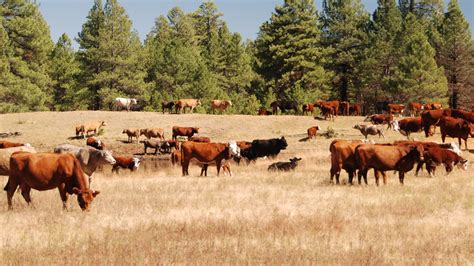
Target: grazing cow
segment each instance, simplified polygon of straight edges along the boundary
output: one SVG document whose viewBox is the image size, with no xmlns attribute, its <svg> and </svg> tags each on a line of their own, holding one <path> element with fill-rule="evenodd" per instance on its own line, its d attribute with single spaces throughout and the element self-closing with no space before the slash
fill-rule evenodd
<svg viewBox="0 0 474 266">
<path fill-rule="evenodd" d="M 128 138 L 127 142 L 132 143 L 133 141 L 133 137 L 137 138 L 136 139 L 137 144 L 140 136 L 141 130 L 136 128 L 130 128 L 128 129 L 124 129 L 122 132 L 122 134 L 127 134 Z"/>
<path fill-rule="evenodd" d="M 415 162 L 423 161 L 424 148 L 422 144 L 402 145 L 369 145 L 366 144 L 357 146 L 355 153 L 355 160 L 358 170 L 358 183 L 361 184 L 361 177 L 363 177 L 366 185 L 367 183 L 367 171 L 372 168 L 375 170 L 375 176 L 376 184 L 379 185 L 379 173 L 391 170 L 395 170 L 399 172 L 399 179 L 401 184 L 403 184 L 405 173 L 411 171 L 414 167 Z M 383 179 L 384 184 L 386 184 L 386 177 L 384 174 Z"/>
<path fill-rule="evenodd" d="M 87 137 L 86 144 L 88 146 L 90 146 L 99 150 L 104 150 L 105 146 L 105 144 L 99 139 L 95 137 L 89 137 L 88 139 Z"/>
<path fill-rule="evenodd" d="M 105 121 L 94 121 L 92 122 L 87 122 L 81 125 L 77 125 L 76 128 L 76 137 L 80 136 L 81 134 L 83 138 L 84 138 L 89 135 L 89 132 L 94 132 L 95 136 L 99 132 L 101 127 L 106 126 L 106 125 Z"/>
<path fill-rule="evenodd" d="M 144 144 L 144 155 L 148 154 L 147 153 L 147 148 L 154 148 L 155 150 L 154 155 L 157 155 L 158 151 L 160 151 L 160 155 L 162 151 L 169 151 L 170 149 L 170 144 L 166 141 L 161 141 L 149 139 L 145 139 L 147 140 L 139 141 Z"/>
<path fill-rule="evenodd" d="M 389 107 L 388 109 L 389 101 L 385 100 L 386 101 L 382 101 L 376 102 L 375 107 L 377 113 L 382 114 L 380 113 L 385 113 L 389 112 Z"/>
<path fill-rule="evenodd" d="M 350 104 L 349 111 L 349 113 L 354 115 L 359 116 L 362 114 L 362 105 L 359 103 L 353 103 L 355 104 Z"/>
<path fill-rule="evenodd" d="M 261 116 L 265 116 L 272 115 L 272 112 L 267 110 L 265 107 L 260 107 L 257 112 L 258 112 L 258 115 Z"/>
<path fill-rule="evenodd" d="M 271 164 L 268 168 L 268 171 L 286 171 L 295 170 L 298 164 L 298 160 L 299 161 L 303 159 L 301 158 L 293 157 L 295 158 L 290 159 L 290 162 L 279 162 Z"/>
<path fill-rule="evenodd" d="M 392 128 L 396 131 L 398 130 L 401 134 L 405 136 L 409 139 L 410 134 L 413 133 L 421 132 L 423 130 L 421 117 L 418 117 L 414 118 L 407 118 L 397 121 L 393 121 L 393 123 Z"/>
<path fill-rule="evenodd" d="M 402 115 L 405 109 L 405 106 L 402 104 L 388 104 L 389 114 L 391 114 L 398 113 L 400 117 Z"/>
<path fill-rule="evenodd" d="M 258 158 L 268 156 L 274 159 L 280 152 L 280 151 L 285 149 L 288 145 L 285 138 L 281 137 L 282 138 L 277 138 L 262 140 L 253 140 L 250 146 L 243 150 L 241 150 L 241 155 L 249 161 L 254 161 Z"/>
<path fill-rule="evenodd" d="M 10 172 L 10 158 L 13 153 L 21 151 L 25 152 L 36 153 L 36 151 L 33 147 L 29 146 L 19 146 L 17 147 L 16 147 L 0 149 L 0 175 L 3 175 L 8 176 Z"/>
<path fill-rule="evenodd" d="M 309 103 L 307 104 L 303 104 L 302 108 L 303 114 L 303 115 L 307 115 L 309 113 L 313 114 L 314 112 L 314 104 Z"/>
<path fill-rule="evenodd" d="M 215 109 L 217 109 L 221 111 L 222 112 L 224 112 L 227 108 L 232 106 L 232 102 L 229 100 L 212 100 L 211 103 L 211 107 L 213 114 L 215 113 Z"/>
<path fill-rule="evenodd" d="M 457 166 L 463 170 L 467 170 L 468 165 L 468 161 L 457 154 L 453 151 L 437 147 L 433 147 L 431 148 L 425 149 L 424 160 L 426 164 L 427 170 L 431 177 L 435 175 L 436 167 L 441 164 L 445 164 L 446 173 L 449 174 L 453 170 L 453 166 Z"/>
<path fill-rule="evenodd" d="M 182 113 L 182 112 L 186 113 L 186 108 L 189 108 L 191 112 L 192 113 L 194 109 L 195 108 L 200 105 L 201 105 L 201 101 L 198 99 L 179 99 L 175 104 L 176 113 Z"/>
<path fill-rule="evenodd" d="M 298 108 L 298 104 L 296 101 L 282 100 L 278 100 L 273 102 L 269 105 L 272 107 L 272 113 L 273 115 L 277 115 L 278 113 L 278 109 L 280 109 L 282 114 L 288 110 L 294 110 L 295 114 L 298 114 L 299 112 Z"/>
<path fill-rule="evenodd" d="M 314 126 L 307 129 L 307 131 L 308 139 L 311 139 L 317 135 L 317 131 L 321 129 L 320 128 L 319 126 Z"/>
<path fill-rule="evenodd" d="M 112 173 L 116 172 L 118 175 L 120 167 L 121 168 L 124 169 L 128 169 L 132 171 L 134 171 L 138 169 L 140 164 L 140 160 L 139 158 L 120 156 L 113 156 L 116 162 L 112 167 Z"/>
<path fill-rule="evenodd" d="M 455 118 L 460 118 L 465 120 L 471 123 L 474 123 L 474 112 L 469 112 L 461 110 L 456 109 L 452 109 L 451 112 L 451 116 Z"/>
<path fill-rule="evenodd" d="M 189 141 L 200 142 L 205 143 L 209 143 L 211 142 L 210 138 L 206 137 L 192 137 L 187 140 Z"/>
<path fill-rule="evenodd" d="M 145 129 L 140 129 L 140 136 L 143 135 L 148 139 L 153 138 L 158 138 L 162 140 L 164 140 L 165 139 L 164 134 L 164 130 L 161 128 L 147 128 Z"/>
<path fill-rule="evenodd" d="M 339 107 L 340 111 L 343 116 L 349 116 L 350 103 L 346 101 L 341 101 L 339 105 Z"/>
<path fill-rule="evenodd" d="M 438 110 L 442 109 L 442 104 L 440 103 L 428 103 L 423 105 L 424 110 Z"/>
<path fill-rule="evenodd" d="M 111 152 L 107 150 L 98 150 L 93 148 L 87 147 L 80 147 L 68 144 L 61 144 L 54 148 L 54 153 L 69 153 L 74 155 L 79 161 L 83 171 L 89 176 L 89 182 L 91 182 L 92 176 L 93 174 L 100 165 L 105 165 L 109 164 L 112 165 L 116 163 L 115 159 L 113 157 Z"/>
<path fill-rule="evenodd" d="M 458 138 L 459 146 L 461 148 L 461 139 L 463 139 L 465 143 L 465 148 L 467 151 L 467 140 L 470 134 L 470 127 L 469 122 L 462 119 L 450 117 L 444 117 L 440 119 L 439 123 L 441 131 L 442 142 L 444 143 L 447 136 L 454 138 Z"/>
<path fill-rule="evenodd" d="M 21 188 L 21 194 L 29 206 L 31 202 L 30 192 L 31 188 L 41 191 L 58 188 L 63 204 L 63 209 L 67 210 L 68 194 L 76 194 L 79 206 L 84 211 L 90 209 L 91 202 L 101 192 L 90 189 L 88 181 L 84 174 L 79 161 L 73 155 L 69 154 L 40 153 L 36 154 L 27 152 L 16 152 L 11 156 L 10 163 L 10 174 L 7 184 L 4 189 L 7 193 L 8 206 L 9 210 L 13 210 L 12 202 L 12 198 L 18 186 Z"/>
<path fill-rule="evenodd" d="M 189 138 L 191 138 L 193 135 L 198 133 L 199 129 L 198 127 L 187 127 L 173 126 L 172 131 L 172 139 L 175 140 L 176 140 L 177 136 L 185 136 Z"/>
<path fill-rule="evenodd" d="M 425 108 L 424 107 L 423 104 L 416 102 L 410 102 L 409 105 L 410 116 L 414 117 L 415 116 L 419 116 L 421 111 Z"/>
<path fill-rule="evenodd" d="M 375 114 L 373 115 L 367 116 L 364 121 L 367 122 L 371 121 L 370 122 L 375 125 L 382 124 L 388 124 L 387 130 L 388 128 L 389 130 L 392 126 L 393 116 L 392 114 Z"/>
<path fill-rule="evenodd" d="M 379 135 L 379 139 L 381 137 L 385 138 L 385 137 L 381 129 L 378 128 L 374 125 L 365 125 L 360 124 L 352 126 L 354 129 L 358 129 L 361 133 L 361 134 L 365 136 L 365 139 L 367 139 L 368 135 Z"/>
<path fill-rule="evenodd" d="M 203 164 L 209 164 L 213 162 L 216 164 L 217 170 L 217 174 L 219 177 L 219 174 L 223 159 L 224 160 L 228 160 L 232 158 L 232 156 L 240 157 L 240 149 L 235 141 L 230 141 L 226 144 L 222 143 L 205 143 L 191 142 L 189 141 L 182 144 L 181 151 L 181 158 L 182 172 L 183 176 L 189 175 L 188 169 L 190 161 L 194 159 Z M 207 175 L 207 165 L 204 171 Z M 203 170 L 202 168 L 201 174 L 203 174 Z"/>
<path fill-rule="evenodd" d="M 441 118 L 445 116 L 451 116 L 451 109 L 447 109 L 441 110 L 431 110 L 423 111 L 421 115 L 422 119 L 422 121 L 423 129 L 425 133 L 425 137 L 427 137 L 431 136 L 435 133 L 436 127 L 438 124 Z M 434 130 L 432 132 L 432 126 Z"/>
<path fill-rule="evenodd" d="M 356 171 L 355 155 L 354 154 L 355 150 L 358 145 L 362 144 L 362 141 L 354 140 L 350 142 L 345 140 L 334 140 L 330 145 L 331 159 L 330 180 L 332 183 L 335 175 L 336 179 L 336 184 L 339 184 L 339 178 L 341 170 L 344 169 L 348 173 L 349 177 L 349 183 L 351 184 Z"/>
<path fill-rule="evenodd" d="M 166 102 L 168 101 L 164 101 L 161 103 L 163 115 L 168 108 L 170 114 L 171 112 L 172 114 L 172 110 L 175 104 L 176 103 L 172 101 Z"/>
<path fill-rule="evenodd" d="M 0 149 L 11 148 L 15 147 L 28 146 L 32 146 L 28 143 L 18 143 L 12 142 L 5 140 L 0 140 Z"/>
<path fill-rule="evenodd" d="M 130 109 L 132 106 L 137 104 L 137 100 L 134 98 L 123 98 L 117 97 L 119 98 L 115 98 L 115 106 L 116 106 L 118 110 L 123 110 L 124 108 L 128 111 L 130 111 Z"/>
</svg>

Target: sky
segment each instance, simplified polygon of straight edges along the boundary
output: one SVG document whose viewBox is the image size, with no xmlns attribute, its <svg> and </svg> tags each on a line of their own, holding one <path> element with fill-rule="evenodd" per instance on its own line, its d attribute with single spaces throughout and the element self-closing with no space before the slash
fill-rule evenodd
<svg viewBox="0 0 474 266">
<path fill-rule="evenodd" d="M 255 39 L 259 30 L 260 25 L 269 19 L 273 11 L 275 6 L 284 2 L 283 0 L 214 0 L 220 12 L 224 14 L 223 18 L 227 23 L 231 31 L 240 33 L 244 39 Z M 40 8 L 43 15 L 50 26 L 51 34 L 54 41 L 57 41 L 61 34 L 66 33 L 72 38 L 76 37 L 86 19 L 87 15 L 93 4 L 93 0 L 39 0 Z M 151 30 L 154 24 L 155 18 L 161 15 L 166 15 L 171 8 L 177 6 L 181 7 L 186 12 L 195 11 L 202 1 L 198 0 L 119 0 L 119 2 L 126 10 L 133 23 L 133 27 L 137 30 L 142 40 Z M 471 31 L 474 35 L 473 27 L 474 23 L 474 0 L 458 0 L 462 10 L 471 27 Z M 377 0 L 362 0 L 366 10 L 372 13 L 377 5 Z M 322 0 L 316 0 L 317 9 L 321 11 L 321 4 Z M 77 48 L 77 43 L 74 43 L 74 47 Z"/>
</svg>

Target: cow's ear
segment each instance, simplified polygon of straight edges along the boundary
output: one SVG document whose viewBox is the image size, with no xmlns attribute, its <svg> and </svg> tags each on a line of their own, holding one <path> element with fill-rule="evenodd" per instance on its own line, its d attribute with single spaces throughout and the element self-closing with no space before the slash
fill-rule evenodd
<svg viewBox="0 0 474 266">
<path fill-rule="evenodd" d="M 79 158 L 77 159 L 81 160 L 79 161 L 85 165 L 87 165 L 89 161 L 90 155 L 90 153 L 88 149 L 82 148 L 81 148 L 79 152 Z"/>
<path fill-rule="evenodd" d="M 80 188 L 79 190 L 77 187 L 73 187 L 72 192 L 73 190 L 73 193 L 77 195 L 81 194 Z"/>
<path fill-rule="evenodd" d="M 100 195 L 100 191 L 92 191 L 93 198 L 94 197 L 96 197 L 99 193 Z"/>
</svg>

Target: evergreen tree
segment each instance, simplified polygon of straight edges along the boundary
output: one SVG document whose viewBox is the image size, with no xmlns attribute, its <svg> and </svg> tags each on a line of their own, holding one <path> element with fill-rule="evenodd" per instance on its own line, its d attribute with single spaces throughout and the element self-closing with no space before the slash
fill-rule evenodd
<svg viewBox="0 0 474 266">
<path fill-rule="evenodd" d="M 440 51 L 440 60 L 441 64 L 444 68 L 448 82 L 450 98 L 449 103 L 452 108 L 464 107 L 470 109 L 474 101 L 474 44 L 468 23 L 462 13 L 457 0 L 451 0 L 448 6 L 448 11 L 445 15 L 443 23 L 440 30 L 442 35 L 442 43 Z"/>
<path fill-rule="evenodd" d="M 268 95 L 276 94 L 276 98 L 287 98 L 301 101 L 312 101 L 318 97 L 324 97 L 329 89 L 328 85 L 331 75 L 323 67 L 325 60 L 324 51 L 320 43 L 320 29 L 314 1 L 308 0 L 285 0 L 283 6 L 277 6 L 269 21 L 262 25 L 256 41 L 256 54 L 258 61 L 257 71 L 264 79 Z"/>
<path fill-rule="evenodd" d="M 364 9 L 360 0 L 323 0 L 323 11 L 321 19 L 323 23 L 323 42 L 331 50 L 328 66 L 335 74 L 333 81 L 334 85 L 337 87 L 338 91 L 333 94 L 337 99 L 346 100 L 350 98 L 358 98 L 357 93 L 361 86 L 362 81 L 360 78 L 362 69 L 363 51 L 367 44 L 367 28 L 369 20 L 368 14 Z"/>
<path fill-rule="evenodd" d="M 78 84 L 76 79 L 80 72 L 79 64 L 76 60 L 75 53 L 72 47 L 71 41 L 67 34 L 63 34 L 59 39 L 51 55 L 51 66 L 50 75 L 53 80 L 54 104 L 56 110 L 64 111 L 67 110 L 75 110 L 79 108 L 87 108 L 87 103 L 85 102 L 87 89 L 78 90 Z"/>
</svg>

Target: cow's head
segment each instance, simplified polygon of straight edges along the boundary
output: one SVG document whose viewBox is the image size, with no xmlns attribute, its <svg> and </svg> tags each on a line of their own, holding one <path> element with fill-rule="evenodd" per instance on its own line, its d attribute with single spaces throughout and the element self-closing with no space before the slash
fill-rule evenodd
<svg viewBox="0 0 474 266">
<path fill-rule="evenodd" d="M 199 130 L 199 127 L 193 127 L 192 129 L 192 133 L 196 133 L 197 134 Z"/>
<path fill-rule="evenodd" d="M 396 120 L 390 122 L 393 130 L 396 131 L 400 130 L 399 122 Z"/>
<path fill-rule="evenodd" d="M 466 170 L 467 170 L 469 162 L 468 164 L 468 160 L 464 159 L 463 159 L 458 162 L 454 164 L 457 165 L 459 169 Z"/>
<path fill-rule="evenodd" d="M 321 130 L 319 126 L 315 126 L 316 130 L 319 130 L 317 131 Z M 295 156 L 295 158 L 296 158 L 296 157 Z"/>
<path fill-rule="evenodd" d="M 95 160 L 97 160 L 98 165 L 109 164 L 113 165 L 114 163 L 115 165 L 116 161 L 111 152 L 112 151 L 106 150 L 101 150 L 103 151 L 96 150 L 98 151 L 90 151 L 94 153 Z"/>
<path fill-rule="evenodd" d="M 91 203 L 94 199 L 100 192 L 99 191 L 89 190 L 90 189 L 82 190 L 78 189 L 80 188 L 74 187 L 73 189 L 73 193 L 77 195 L 78 204 L 83 211 L 89 211 Z"/>
<path fill-rule="evenodd" d="M 286 148 L 288 145 L 286 140 L 284 136 L 283 136 L 278 140 L 279 146 L 279 148 L 282 149 L 286 149 Z"/>
<path fill-rule="evenodd" d="M 290 162 L 295 163 L 296 163 L 301 160 L 303 159 L 301 158 L 293 157 L 295 158 L 291 158 L 290 161 Z"/>
<path fill-rule="evenodd" d="M 242 157 L 241 156 L 240 152 L 240 148 L 237 144 L 236 141 L 229 141 L 227 145 L 229 149 L 230 154 L 235 157 L 238 158 Z"/>
<path fill-rule="evenodd" d="M 106 126 L 107 125 L 105 121 L 99 121 L 101 125 L 102 126 Z"/>
<path fill-rule="evenodd" d="M 136 170 L 138 169 L 141 162 L 139 158 L 133 158 L 133 166 L 132 171 Z"/>
</svg>

